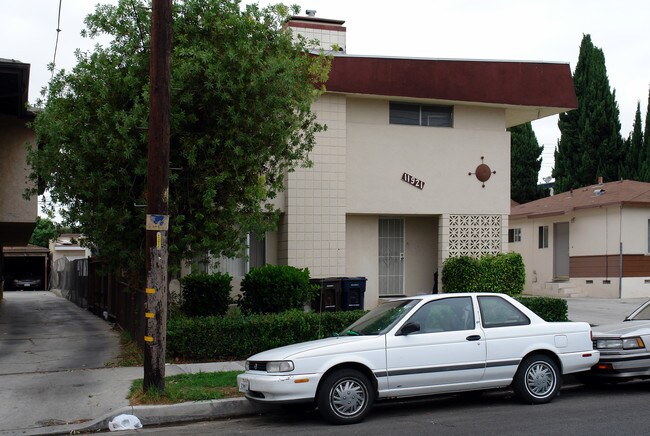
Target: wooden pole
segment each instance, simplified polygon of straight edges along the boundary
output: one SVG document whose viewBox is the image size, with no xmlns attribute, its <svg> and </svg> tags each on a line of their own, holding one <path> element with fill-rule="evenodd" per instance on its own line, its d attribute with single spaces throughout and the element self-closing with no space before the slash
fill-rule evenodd
<svg viewBox="0 0 650 436">
<path fill-rule="evenodd" d="M 144 320 L 145 325 L 144 376 L 143 389 L 146 393 L 152 387 L 162 394 L 165 390 L 165 364 L 168 280 L 167 281 L 168 249 L 167 237 L 169 224 L 168 207 L 169 149 L 170 137 L 170 72 L 172 17 L 172 0 L 153 0 L 151 24 L 150 97 L 147 199 L 146 238 L 147 295 Z"/>
</svg>

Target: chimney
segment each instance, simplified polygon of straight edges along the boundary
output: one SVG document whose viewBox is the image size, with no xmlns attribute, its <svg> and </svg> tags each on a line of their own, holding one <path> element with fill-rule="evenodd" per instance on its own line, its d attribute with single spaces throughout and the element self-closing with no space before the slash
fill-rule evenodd
<svg viewBox="0 0 650 436">
<path fill-rule="evenodd" d="M 600 176 L 598 178 L 598 185 L 603 185 L 603 178 L 604 177 Z"/>
<path fill-rule="evenodd" d="M 316 17 L 316 10 L 308 9 L 305 16 L 292 16 L 286 24 L 295 34 L 301 35 L 308 40 L 319 40 L 319 45 L 314 49 L 322 49 L 326 51 L 332 51 L 335 46 L 337 52 L 346 53 L 346 29 L 343 25 L 346 21 L 320 18 Z"/>
</svg>

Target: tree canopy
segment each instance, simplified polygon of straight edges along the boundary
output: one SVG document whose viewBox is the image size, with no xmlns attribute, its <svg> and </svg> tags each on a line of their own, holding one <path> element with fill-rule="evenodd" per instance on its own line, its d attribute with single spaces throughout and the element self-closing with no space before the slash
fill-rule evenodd
<svg viewBox="0 0 650 436">
<path fill-rule="evenodd" d="M 535 200 L 540 198 L 540 192 L 537 183 L 542 161 L 541 155 L 544 147 L 539 145 L 531 123 L 527 123 L 509 129 L 511 136 L 511 199 L 519 203 L 523 203 Z"/>
<path fill-rule="evenodd" d="M 605 57 L 603 51 L 592 43 L 590 35 L 584 35 L 581 43 L 578 61 L 573 76 L 578 105 L 577 109 L 560 115 L 558 124 L 561 135 L 555 154 L 555 165 L 553 172 L 556 182 L 556 189 L 560 192 L 594 183 L 601 176 L 607 181 L 618 180 L 621 175 L 624 159 L 620 129 L 619 110 L 616 102 L 615 91 L 611 92 L 605 64 Z"/>
<path fill-rule="evenodd" d="M 249 231 L 263 231 L 275 227 L 278 211 L 271 201 L 283 187 L 285 173 L 298 165 L 309 165 L 308 154 L 315 144 L 315 134 L 325 128 L 317 122 L 311 107 L 328 75 L 329 58 L 309 55 L 309 41 L 294 38 L 284 24 L 293 11 L 279 4 L 265 8 L 250 4 L 243 11 L 238 0 L 176 0 L 174 4 L 173 28 L 169 211 L 171 223 L 169 234 L 170 264 L 208 253 L 231 256 L 238 253 Z M 111 35 L 112 41 L 107 46 L 97 46 L 90 52 L 76 52 L 77 64 L 70 72 L 58 71 L 49 83 L 45 102 L 34 123 L 40 148 L 29 155 L 33 180 L 41 179 L 60 209 L 65 224 L 76 225 L 96 251 L 122 267 L 144 268 L 144 251 L 147 155 L 147 136 L 149 92 L 149 27 L 151 11 L 147 0 L 120 0 L 117 6 L 101 5 L 86 18 L 84 36 Z"/>
<path fill-rule="evenodd" d="M 49 247 L 49 242 L 55 239 L 59 236 L 60 232 L 55 223 L 51 219 L 47 218 L 43 218 L 37 217 L 36 222 L 36 226 L 33 232 L 29 242 L 31 244 L 44 247 Z"/>
</svg>

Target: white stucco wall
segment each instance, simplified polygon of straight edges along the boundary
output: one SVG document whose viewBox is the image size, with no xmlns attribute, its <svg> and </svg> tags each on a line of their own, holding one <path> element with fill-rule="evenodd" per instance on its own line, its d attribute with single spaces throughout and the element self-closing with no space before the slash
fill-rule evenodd
<svg viewBox="0 0 650 436">
<path fill-rule="evenodd" d="M 505 111 L 488 108 L 471 108 L 459 106 L 454 108 L 454 128 L 447 128 L 395 125 L 389 124 L 389 100 L 347 98 L 347 160 L 346 177 L 348 213 L 402 214 L 478 213 L 487 214 L 509 214 L 509 190 L 510 165 L 509 156 L 509 133 L 505 131 L 504 122 Z M 474 175 L 469 175 L 481 162 L 482 155 L 486 164 L 496 172 L 483 186 Z M 400 180 L 404 172 L 425 181 L 424 189 L 420 190 Z"/>
<path fill-rule="evenodd" d="M 369 308 L 376 307 L 378 299 L 378 217 L 371 215 L 347 215 L 346 220 L 346 265 L 345 276 L 365 276 L 368 280 L 366 283 L 366 291 L 364 301 L 364 307 Z"/>
<path fill-rule="evenodd" d="M 524 289 L 524 293 L 540 294 L 545 283 L 553 280 L 553 220 L 549 218 L 541 219 L 524 219 L 515 220 L 510 219 L 509 224 L 510 229 L 521 228 L 521 242 L 508 243 L 508 250 L 519 253 L 522 255 L 524 261 L 526 274 L 526 281 Z M 549 226 L 549 241 L 548 248 L 538 248 L 538 230 L 539 226 Z"/>
</svg>

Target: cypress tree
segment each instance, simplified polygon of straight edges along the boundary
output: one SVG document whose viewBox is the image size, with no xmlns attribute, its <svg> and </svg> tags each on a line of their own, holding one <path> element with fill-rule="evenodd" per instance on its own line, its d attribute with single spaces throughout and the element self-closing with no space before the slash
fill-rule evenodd
<svg viewBox="0 0 650 436">
<path fill-rule="evenodd" d="M 650 91 L 649 89 L 648 98 L 648 105 L 646 109 L 645 125 L 643 137 L 643 143 L 640 160 L 641 160 L 641 168 L 639 180 L 645 182 L 650 182 Z"/>
<path fill-rule="evenodd" d="M 560 115 L 558 124 L 561 135 L 555 154 L 555 167 L 552 173 L 556 180 L 556 189 L 560 192 L 594 183 L 600 175 L 607 181 L 618 180 L 621 174 L 623 154 L 622 150 L 623 142 L 620 132 L 619 110 L 616 101 L 615 90 L 611 92 L 606 70 L 604 52 L 599 48 L 594 46 L 589 35 L 583 35 L 579 56 L 573 77 L 578 104 L 578 109 Z"/>
<path fill-rule="evenodd" d="M 632 131 L 625 143 L 625 163 L 622 176 L 627 179 L 634 180 L 640 180 L 642 168 L 643 137 L 641 116 L 640 107 L 640 102 L 638 102 L 635 118 Z"/>
<path fill-rule="evenodd" d="M 540 193 L 537 185 L 538 175 L 541 167 L 543 146 L 539 145 L 531 123 L 527 123 L 507 129 L 511 132 L 511 199 L 520 203 L 524 203 L 530 201 L 540 198 Z"/>
</svg>

